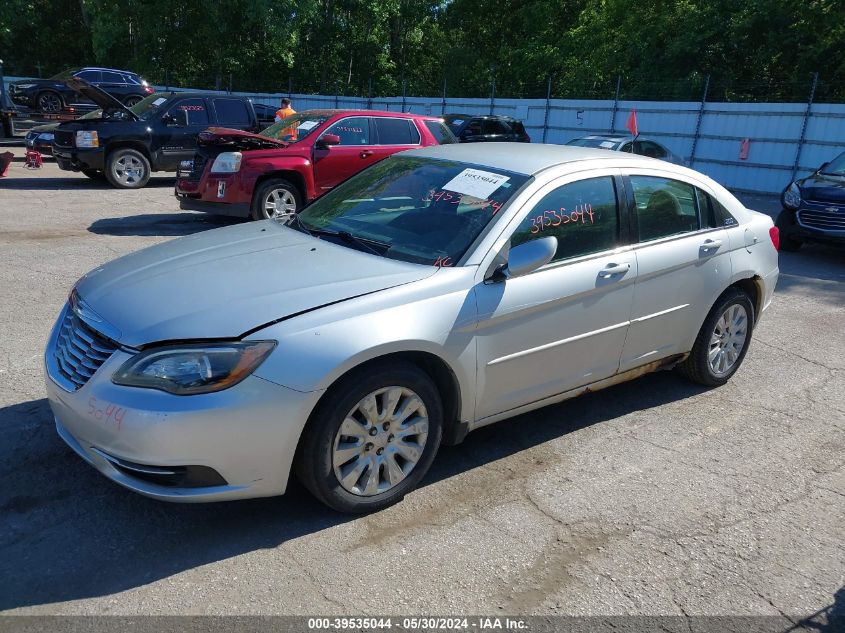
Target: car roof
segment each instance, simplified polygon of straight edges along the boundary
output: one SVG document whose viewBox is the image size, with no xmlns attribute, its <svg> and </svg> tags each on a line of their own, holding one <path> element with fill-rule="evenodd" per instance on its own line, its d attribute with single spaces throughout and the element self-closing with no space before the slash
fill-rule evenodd
<svg viewBox="0 0 845 633">
<path fill-rule="evenodd" d="M 448 113 L 442 118 L 449 119 L 459 118 L 462 119 L 483 119 L 487 120 L 491 119 L 496 120 L 519 121 L 513 117 L 505 115 L 474 114 L 473 114 Z"/>
<path fill-rule="evenodd" d="M 340 115 L 368 116 L 383 117 L 392 117 L 429 120 L 441 120 L 442 117 L 431 115 L 423 115 L 412 113 L 407 113 L 396 111 L 366 110 L 344 109 L 311 109 L 298 112 L 297 114 L 307 114 L 319 116 L 326 116 L 328 117 Z"/>
<path fill-rule="evenodd" d="M 399 156 L 415 156 L 446 160 L 454 160 L 530 176 L 546 169 L 566 163 L 588 161 L 619 163 L 620 154 L 600 149 L 548 144 L 528 143 L 472 143 L 449 144 L 434 146 L 402 152 Z M 635 154 L 625 155 L 625 160 L 653 164 L 659 161 L 663 167 L 667 163 Z"/>
<path fill-rule="evenodd" d="M 79 68 L 77 72 L 82 71 L 88 70 L 101 71 L 105 71 L 116 72 L 126 74 L 136 75 L 138 74 L 132 71 L 111 68 L 101 67 L 83 67 Z"/>
</svg>

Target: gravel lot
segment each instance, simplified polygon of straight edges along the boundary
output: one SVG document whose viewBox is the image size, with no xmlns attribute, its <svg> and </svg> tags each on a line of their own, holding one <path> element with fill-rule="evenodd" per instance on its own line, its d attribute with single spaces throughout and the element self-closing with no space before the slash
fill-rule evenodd
<svg viewBox="0 0 845 633">
<path fill-rule="evenodd" d="M 215 505 L 171 505 L 148 500 L 110 483 L 83 462 L 57 438 L 44 396 L 41 355 L 50 328 L 76 278 L 105 261 L 157 242 L 235 222 L 181 211 L 172 195 L 173 178 L 155 178 L 144 191 L 118 191 L 47 164 L 36 173 L 15 162 L 0 189 L 0 612 L 28 614 L 449 614 L 745 614 L 803 616 L 832 605 L 844 610 L 845 558 L 845 251 L 816 246 L 781 256 L 781 277 L 773 304 L 760 325 L 742 369 L 726 387 L 708 391 L 665 372 L 516 418 L 471 434 L 461 447 L 442 449 L 423 487 L 389 510 L 354 520 L 329 512 L 296 486 L 286 497 Z M 749 206 L 774 208 L 772 200 L 759 199 Z"/>
</svg>

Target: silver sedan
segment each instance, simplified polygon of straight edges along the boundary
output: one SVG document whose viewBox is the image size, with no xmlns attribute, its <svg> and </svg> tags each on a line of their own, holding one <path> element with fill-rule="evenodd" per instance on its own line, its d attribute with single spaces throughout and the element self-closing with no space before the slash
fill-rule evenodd
<svg viewBox="0 0 845 633">
<path fill-rule="evenodd" d="M 421 481 L 442 443 L 459 443 L 470 430 L 656 370 L 673 368 L 689 379 L 714 387 L 725 383 L 740 367 L 759 319 L 771 300 L 778 274 L 777 231 L 769 217 L 749 210 L 721 186 L 699 173 L 660 161 L 615 152 L 535 144 L 463 144 L 404 152 L 366 169 L 287 220 L 250 223 L 180 238 L 118 259 L 87 274 L 76 284 L 50 335 L 45 355 L 47 392 L 59 435 L 84 459 L 115 482 L 144 495 L 168 501 L 211 501 L 283 494 L 293 472 L 324 503 L 343 512 L 367 512 L 397 502 Z"/>
</svg>

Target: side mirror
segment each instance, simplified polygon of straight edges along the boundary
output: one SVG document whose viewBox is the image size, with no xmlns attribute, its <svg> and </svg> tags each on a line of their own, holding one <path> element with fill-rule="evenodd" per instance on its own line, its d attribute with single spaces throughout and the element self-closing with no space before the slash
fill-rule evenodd
<svg viewBox="0 0 845 633">
<path fill-rule="evenodd" d="M 336 145 L 340 145 L 341 140 L 339 136 L 334 134 L 324 134 L 317 142 L 317 147 L 321 149 L 326 149 L 331 146 Z"/>
<path fill-rule="evenodd" d="M 548 236 L 521 244 L 511 249 L 508 255 L 506 264 L 496 269 L 491 277 L 494 282 L 526 275 L 538 269 L 551 261 L 556 253 L 558 244 L 556 236 Z"/>
</svg>

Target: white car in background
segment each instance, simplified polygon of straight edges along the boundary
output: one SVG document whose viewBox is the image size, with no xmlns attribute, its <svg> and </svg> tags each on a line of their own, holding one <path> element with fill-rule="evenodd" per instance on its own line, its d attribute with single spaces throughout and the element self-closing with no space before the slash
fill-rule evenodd
<svg viewBox="0 0 845 633">
<path fill-rule="evenodd" d="M 272 220 L 218 229 L 156 245 L 97 268 L 77 282 L 49 338 L 45 356 L 47 393 L 59 434 L 82 457 L 110 479 L 141 494 L 168 501 L 209 501 L 283 494 L 293 471 L 323 503 L 344 512 L 368 512 L 395 503 L 419 484 L 442 442 L 455 443 L 479 427 L 657 370 L 675 368 L 686 377 L 713 388 L 725 383 L 740 367 L 759 319 L 771 300 L 778 274 L 778 233 L 769 217 L 747 209 L 718 183 L 690 169 L 618 152 L 535 144 L 450 144 L 397 154 L 361 172 L 283 223 Z"/>
<path fill-rule="evenodd" d="M 688 166 L 688 161 L 672 152 L 667 148 L 656 141 L 638 136 L 634 140 L 630 136 L 618 135 L 591 135 L 570 140 L 566 145 L 580 147 L 603 149 L 635 154 L 665 161 L 682 166 Z"/>
</svg>

